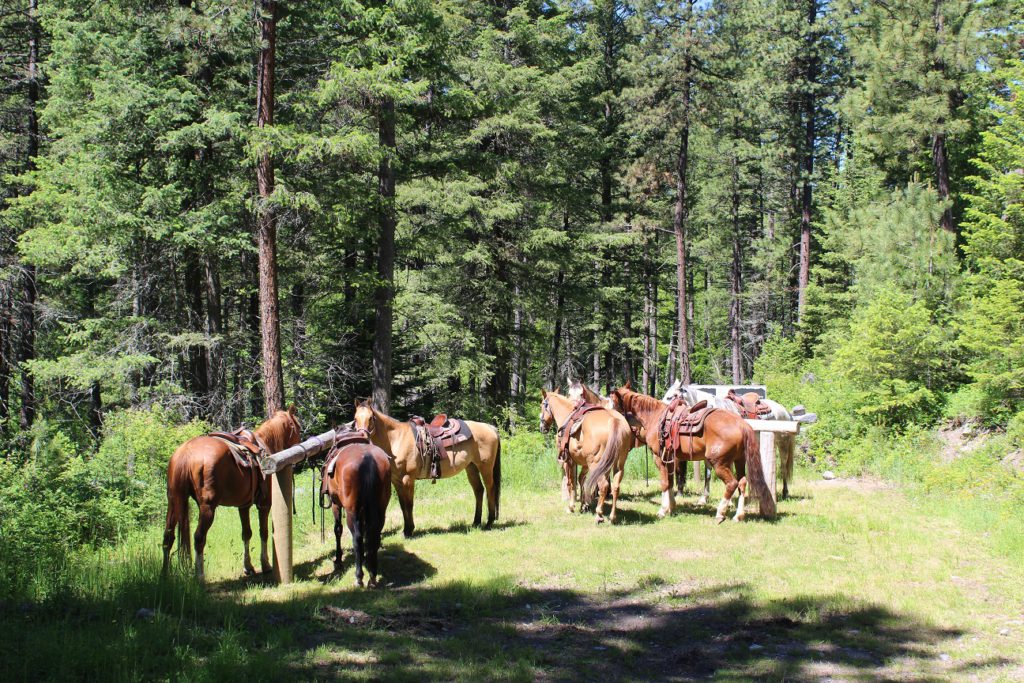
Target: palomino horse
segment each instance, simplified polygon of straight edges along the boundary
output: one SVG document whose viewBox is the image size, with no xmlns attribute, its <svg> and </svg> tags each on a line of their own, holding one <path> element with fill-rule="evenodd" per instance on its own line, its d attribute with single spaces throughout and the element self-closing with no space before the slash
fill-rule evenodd
<svg viewBox="0 0 1024 683">
<path fill-rule="evenodd" d="M 328 456 L 323 472 L 321 495 L 329 497 L 335 522 L 334 529 L 336 544 L 335 569 L 339 568 L 342 560 L 341 543 L 342 528 L 341 515 L 343 508 L 352 540 L 356 582 L 357 586 L 363 586 L 363 563 L 367 566 L 370 576 L 368 584 L 370 588 L 377 586 L 378 556 L 387 507 L 391 496 L 391 464 L 384 450 L 368 442 L 346 444 L 332 451 Z"/>
<path fill-rule="evenodd" d="M 632 446 L 632 434 L 624 417 L 620 413 L 600 407 L 582 416 L 577 433 L 570 436 L 568 443 L 568 456 L 574 465 L 570 468 L 569 462 L 563 461 L 569 489 L 569 513 L 574 512 L 575 496 L 572 472 L 577 464 L 590 471 L 582 487 L 584 501 L 588 502 L 592 500 L 595 489 L 599 489 L 599 497 L 595 508 L 596 522 L 604 522 L 603 508 L 609 489 L 609 474 L 611 479 L 612 505 L 609 518 L 612 523 L 616 522 L 618 500 L 626 459 Z M 555 392 L 542 391 L 542 399 L 540 413 L 540 430 L 546 432 L 555 424 L 561 429 L 572 429 L 572 425 L 566 424 L 573 413 L 577 402 Z"/>
<path fill-rule="evenodd" d="M 745 518 L 746 466 L 750 468 L 750 478 L 759 499 L 762 513 L 769 517 L 775 517 L 775 504 L 763 475 L 758 440 L 754 431 L 742 418 L 722 410 L 713 410 L 705 419 L 702 431 L 691 438 L 681 438 L 676 453 L 662 453 L 660 427 L 669 407 L 655 398 L 633 391 L 628 384 L 613 391 L 610 397 L 620 412 L 631 413 L 643 424 L 647 443 L 656 456 L 655 460 L 660 472 L 663 498 L 658 517 L 672 514 L 676 503 L 672 483 L 675 462 L 682 458 L 689 460 L 707 460 L 725 485 L 725 493 L 717 509 L 716 520 L 722 522 L 738 487 L 740 492 L 735 521 Z M 734 464 L 739 476 L 738 482 L 731 469 Z"/>
<path fill-rule="evenodd" d="M 179 534 L 179 554 L 184 562 L 192 561 L 189 541 L 189 497 L 199 504 L 199 520 L 194 539 L 196 556 L 196 575 L 200 581 L 204 581 L 204 550 L 208 531 L 213 522 L 217 506 L 239 507 L 244 551 L 243 569 L 247 576 L 255 573 L 250 557 L 249 544 L 252 534 L 250 522 L 250 508 L 255 503 L 259 512 L 259 528 L 261 543 L 261 570 L 268 573 L 271 568 L 267 548 L 268 538 L 267 521 L 270 509 L 269 477 L 263 476 L 257 463 L 245 468 L 239 466 L 227 442 L 209 435 L 193 438 L 181 445 L 171 457 L 168 467 L 167 491 L 168 507 L 163 544 L 164 555 L 163 570 L 166 574 L 177 526 Z M 279 411 L 254 431 L 258 443 L 262 442 L 269 454 L 299 444 L 301 428 L 294 414 L 294 406 L 285 411 Z"/>
<path fill-rule="evenodd" d="M 412 424 L 408 422 L 401 422 L 376 410 L 369 400 L 356 401 L 355 426 L 368 432 L 372 442 L 389 455 L 393 462 L 391 478 L 398 496 L 404 519 L 404 536 L 411 537 L 414 531 L 413 505 L 416 480 L 428 478 L 431 464 L 419 448 Z M 476 499 L 473 526 L 480 526 L 482 513 L 482 499 L 486 489 L 488 505 L 487 528 L 491 526 L 499 514 L 501 485 L 500 439 L 495 426 L 466 420 L 473 438 L 452 447 L 453 459 L 442 457 L 440 464 L 440 478 L 448 478 L 465 470 Z"/>
</svg>

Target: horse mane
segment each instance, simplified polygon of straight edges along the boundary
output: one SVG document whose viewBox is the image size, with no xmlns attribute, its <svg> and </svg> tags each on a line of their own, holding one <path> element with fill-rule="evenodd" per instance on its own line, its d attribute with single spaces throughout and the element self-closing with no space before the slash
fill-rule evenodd
<svg viewBox="0 0 1024 683">
<path fill-rule="evenodd" d="M 653 397 L 634 391 L 625 387 L 621 387 L 615 391 L 623 400 L 623 406 L 628 412 L 649 414 L 665 408 L 665 404 Z"/>
<path fill-rule="evenodd" d="M 278 409 L 273 416 L 264 422 L 254 431 L 275 453 L 293 444 L 290 440 L 294 439 L 294 443 L 298 443 L 301 439 L 300 425 L 292 412 Z"/>
</svg>

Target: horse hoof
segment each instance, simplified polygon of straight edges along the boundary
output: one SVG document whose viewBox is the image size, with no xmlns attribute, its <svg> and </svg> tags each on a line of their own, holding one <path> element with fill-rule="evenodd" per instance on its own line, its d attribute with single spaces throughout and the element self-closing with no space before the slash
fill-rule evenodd
<svg viewBox="0 0 1024 683">
<path fill-rule="evenodd" d="M 255 570 L 252 566 L 248 566 L 243 568 L 243 575 L 246 577 L 251 577 L 255 575 Z"/>
<path fill-rule="evenodd" d="M 666 517 L 668 513 L 668 511 L 664 509 L 659 509 L 657 516 L 658 519 L 662 519 Z"/>
<path fill-rule="evenodd" d="M 746 515 L 744 514 L 742 515 L 738 514 L 734 516 L 733 521 L 736 522 L 741 522 L 745 520 Z"/>
<path fill-rule="evenodd" d="M 724 522 L 726 518 L 724 515 L 716 515 L 716 520 L 717 524 L 720 524 Z"/>
<path fill-rule="evenodd" d="M 600 524 L 604 523 L 605 519 L 603 517 L 599 516 L 598 516 L 595 518 L 596 524 Z"/>
<path fill-rule="evenodd" d="M 697 504 L 700 505 L 706 505 L 708 501 L 707 497 L 703 496 L 702 496 L 698 499 Z"/>
</svg>

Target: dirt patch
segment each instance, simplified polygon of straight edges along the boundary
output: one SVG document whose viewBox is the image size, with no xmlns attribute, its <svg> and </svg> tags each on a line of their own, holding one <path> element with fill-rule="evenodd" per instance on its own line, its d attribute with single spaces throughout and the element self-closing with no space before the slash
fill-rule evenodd
<svg viewBox="0 0 1024 683">
<path fill-rule="evenodd" d="M 962 455 L 974 451 L 986 442 L 986 433 L 980 425 L 974 420 L 968 420 L 963 422 L 956 421 L 939 431 L 939 436 L 943 443 L 940 455 L 943 462 L 948 463 L 953 461 Z"/>
<path fill-rule="evenodd" d="M 671 549 L 662 554 L 667 560 L 678 562 L 687 562 L 706 558 L 710 555 L 705 551 L 694 549 Z"/>
<path fill-rule="evenodd" d="M 830 489 L 843 488 L 847 489 L 867 492 L 871 492 L 891 489 L 895 488 L 894 484 L 883 479 L 867 475 L 849 478 L 837 478 L 830 480 L 820 480 L 810 482 L 810 486 L 815 489 Z"/>
</svg>

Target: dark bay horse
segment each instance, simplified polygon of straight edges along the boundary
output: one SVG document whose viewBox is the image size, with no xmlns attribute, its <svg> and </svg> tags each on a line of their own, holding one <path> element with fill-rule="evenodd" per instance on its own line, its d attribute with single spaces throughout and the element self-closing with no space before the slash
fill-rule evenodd
<svg viewBox="0 0 1024 683">
<path fill-rule="evenodd" d="M 417 445 L 417 439 L 411 423 L 397 420 L 375 409 L 370 401 L 356 401 L 354 426 L 369 433 L 371 442 L 379 447 L 393 459 L 391 478 L 398 496 L 404 519 L 404 536 L 411 537 L 414 531 L 413 505 L 416 480 L 428 478 L 430 463 Z M 486 527 L 490 527 L 499 514 L 501 485 L 501 445 L 497 429 L 489 424 L 465 420 L 473 438 L 453 446 L 453 461 L 441 457 L 440 478 L 448 478 L 465 470 L 476 499 L 473 524 L 478 527 L 481 522 L 483 497 L 486 489 L 488 512 Z"/>
<path fill-rule="evenodd" d="M 189 543 L 189 497 L 199 505 L 199 519 L 194 538 L 196 557 L 196 575 L 200 581 L 204 581 L 204 550 L 208 531 L 213 522 L 217 506 L 239 507 L 244 551 L 243 569 L 247 576 L 255 573 L 250 557 L 249 544 L 252 534 L 250 519 L 250 507 L 255 503 L 259 512 L 259 527 L 261 543 L 261 568 L 264 573 L 271 570 L 267 547 L 268 543 L 267 521 L 271 506 L 269 477 L 263 476 L 257 465 L 244 468 L 237 463 L 228 444 L 215 436 L 205 435 L 192 438 L 180 446 L 171 457 L 168 467 L 167 491 L 168 507 L 163 544 L 164 555 L 163 570 L 166 574 L 177 526 L 179 554 L 184 562 L 191 562 L 191 549 Z M 301 442 L 300 427 L 292 406 L 286 411 L 280 411 L 253 431 L 269 453 L 277 452 Z"/>
<path fill-rule="evenodd" d="M 656 398 L 633 391 L 628 383 L 612 392 L 610 398 L 620 412 L 633 414 L 644 426 L 644 436 L 653 453 L 661 476 L 662 502 L 659 517 L 671 514 L 675 507 L 673 484 L 674 466 L 680 460 L 707 460 L 725 485 L 725 494 L 717 509 L 716 520 L 722 522 L 738 487 L 740 493 L 735 520 L 740 522 L 745 516 L 746 468 L 749 467 L 751 482 L 758 497 L 762 514 L 770 518 L 775 517 L 775 504 L 765 480 L 761 464 L 758 439 L 752 428 L 739 416 L 723 410 L 715 410 L 707 415 L 702 431 L 691 439 L 682 437 L 676 453 L 662 453 L 660 426 L 668 410 L 667 406 Z M 732 466 L 736 467 L 739 479 L 733 475 Z"/>
<path fill-rule="evenodd" d="M 391 464 L 386 453 L 377 446 L 368 442 L 347 444 L 329 453 L 323 473 L 322 495 L 329 497 L 335 522 L 334 528 L 336 544 L 335 568 L 339 568 L 342 560 L 341 543 L 342 528 L 341 515 L 343 509 L 352 539 L 356 581 L 357 586 L 363 586 L 363 567 L 364 561 L 370 574 L 368 585 L 372 588 L 377 585 L 378 557 L 387 506 L 391 496 Z"/>
</svg>

